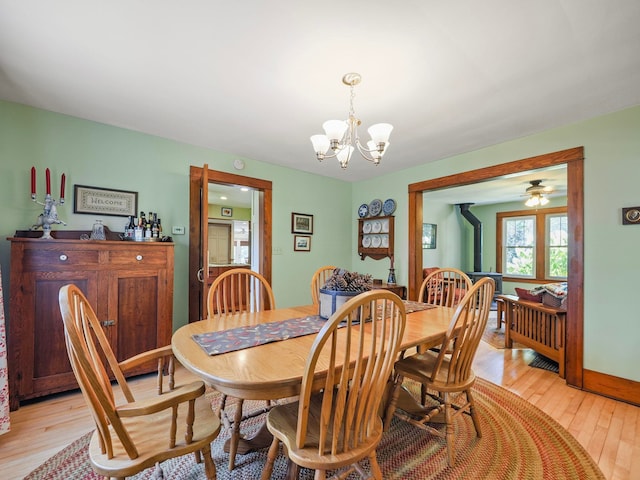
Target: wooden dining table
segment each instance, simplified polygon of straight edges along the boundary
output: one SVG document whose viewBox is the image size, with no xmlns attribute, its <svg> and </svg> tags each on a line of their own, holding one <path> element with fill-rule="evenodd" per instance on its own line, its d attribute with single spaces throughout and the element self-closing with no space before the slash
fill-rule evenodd
<svg viewBox="0 0 640 480">
<path fill-rule="evenodd" d="M 307 358 L 317 334 L 311 334 L 211 356 L 194 340 L 193 335 L 229 330 L 236 328 L 317 315 L 319 307 L 310 305 L 256 312 L 247 312 L 231 315 L 217 316 L 188 324 L 178 329 L 172 336 L 172 348 L 175 356 L 182 365 L 221 393 L 248 400 L 276 400 L 295 396 L 299 394 Z M 407 313 L 404 333 L 401 343 L 401 350 L 407 350 L 422 344 L 427 347 L 441 345 L 454 312 L 453 308 L 435 306 L 424 310 Z M 251 439 L 242 439 L 237 452 L 242 453 L 270 444 L 270 434 L 264 429 Z"/>
</svg>

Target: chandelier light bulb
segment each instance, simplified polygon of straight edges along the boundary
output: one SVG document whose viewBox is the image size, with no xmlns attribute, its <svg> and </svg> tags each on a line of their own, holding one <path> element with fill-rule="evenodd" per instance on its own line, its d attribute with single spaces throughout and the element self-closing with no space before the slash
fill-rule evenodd
<svg viewBox="0 0 640 480">
<path fill-rule="evenodd" d="M 313 147 L 319 161 L 323 160 L 327 151 L 329 150 L 330 146 L 330 142 L 327 136 L 318 134 L 319 135 L 314 135 L 310 137 Z"/>
<path fill-rule="evenodd" d="M 377 144 L 383 143 L 383 144 L 388 142 L 393 126 L 387 123 L 379 123 L 369 127 L 368 132 L 371 137 L 372 141 Z"/>
<path fill-rule="evenodd" d="M 348 145 L 343 148 L 337 152 L 337 158 L 342 169 L 346 169 L 349 161 L 354 150 L 354 146 Z"/>
<path fill-rule="evenodd" d="M 342 139 L 348 127 L 347 122 L 342 120 L 331 120 L 324 122 L 323 127 L 328 138 L 332 143 L 339 143 Z"/>
</svg>

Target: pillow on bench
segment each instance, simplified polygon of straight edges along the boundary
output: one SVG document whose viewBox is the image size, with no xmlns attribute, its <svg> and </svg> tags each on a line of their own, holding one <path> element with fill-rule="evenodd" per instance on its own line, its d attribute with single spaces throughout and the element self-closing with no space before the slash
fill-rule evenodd
<svg viewBox="0 0 640 480">
<path fill-rule="evenodd" d="M 532 294 L 531 291 L 521 288 L 516 287 L 515 290 L 518 297 L 522 300 L 526 300 L 535 302 L 542 303 L 543 299 L 543 293 L 536 294 Z"/>
</svg>

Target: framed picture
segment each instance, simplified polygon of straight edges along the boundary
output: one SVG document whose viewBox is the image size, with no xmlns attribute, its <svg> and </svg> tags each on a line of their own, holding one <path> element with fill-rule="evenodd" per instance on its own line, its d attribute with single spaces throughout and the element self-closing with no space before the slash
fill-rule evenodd
<svg viewBox="0 0 640 480">
<path fill-rule="evenodd" d="M 229 207 L 222 207 L 221 210 L 221 216 L 226 217 L 232 217 L 233 215 L 233 209 Z"/>
<path fill-rule="evenodd" d="M 294 251 L 306 251 L 306 252 L 310 251 L 311 237 L 306 235 L 294 235 Z"/>
<path fill-rule="evenodd" d="M 298 213 L 292 213 L 291 222 L 291 233 L 313 234 L 313 215 L 304 214 Z"/>
<path fill-rule="evenodd" d="M 437 225 L 428 223 L 423 223 L 422 242 L 422 249 L 435 249 L 436 247 Z"/>
<path fill-rule="evenodd" d="M 101 188 L 82 185 L 74 185 L 74 213 L 96 215 L 125 216 L 137 216 L 137 192 Z"/>
</svg>

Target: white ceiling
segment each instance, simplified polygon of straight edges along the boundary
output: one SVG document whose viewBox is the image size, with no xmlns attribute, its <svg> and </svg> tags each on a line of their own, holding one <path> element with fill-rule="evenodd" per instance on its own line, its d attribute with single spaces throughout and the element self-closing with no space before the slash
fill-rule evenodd
<svg viewBox="0 0 640 480">
<path fill-rule="evenodd" d="M 0 0 L 0 98 L 230 153 L 235 156 L 277 164 L 353 182 L 640 104 L 640 2 L 636 0 L 547 0 L 540 2 L 505 0 L 425 0 L 396 2 L 369 0 L 306 2 L 298 0 L 247 0 L 223 2 L 218 0 Z M 319 164 L 312 151 L 308 136 L 320 132 L 323 120 L 347 117 L 349 89 L 340 82 L 344 73 L 358 71 L 364 79 L 356 89 L 355 110 L 365 126 L 385 121 L 394 124 L 389 150 L 378 168 L 356 157 L 344 172 L 334 160 Z"/>
</svg>

